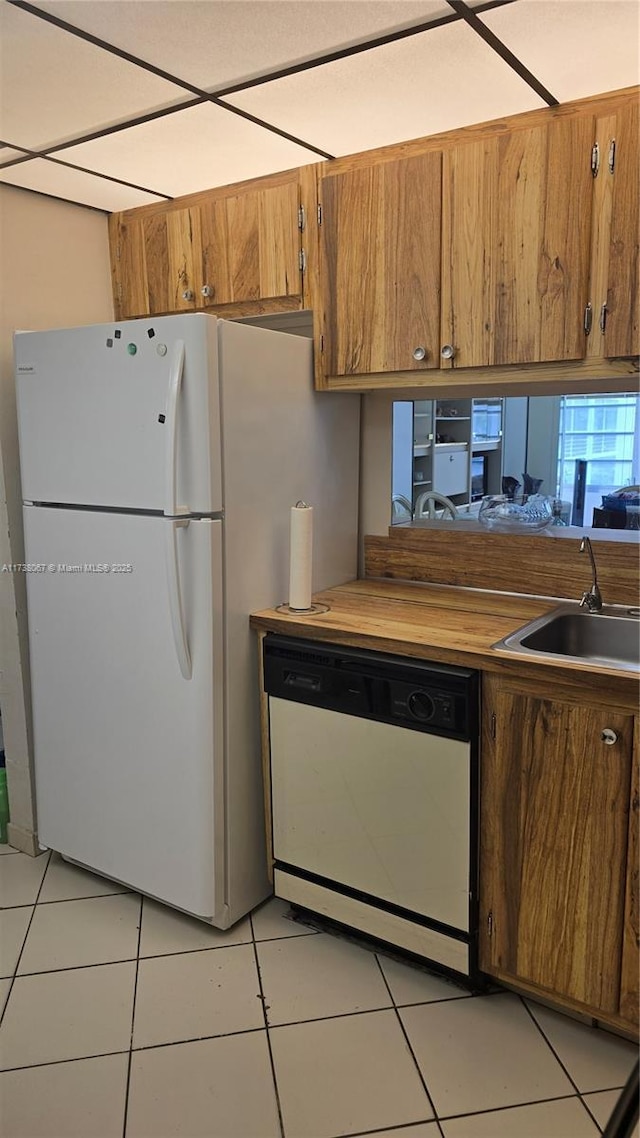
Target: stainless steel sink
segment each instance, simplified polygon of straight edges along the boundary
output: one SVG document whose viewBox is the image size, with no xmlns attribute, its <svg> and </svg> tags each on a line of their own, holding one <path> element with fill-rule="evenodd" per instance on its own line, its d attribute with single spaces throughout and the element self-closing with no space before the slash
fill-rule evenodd
<svg viewBox="0 0 640 1138">
<path fill-rule="evenodd" d="M 593 613 L 575 603 L 569 603 L 560 606 L 546 615 L 527 624 L 493 646 L 498 649 L 508 649 L 531 657 L 547 656 L 558 660 L 582 661 L 632 671 L 640 671 L 640 610 L 623 606 L 604 605 L 601 612 Z"/>
</svg>

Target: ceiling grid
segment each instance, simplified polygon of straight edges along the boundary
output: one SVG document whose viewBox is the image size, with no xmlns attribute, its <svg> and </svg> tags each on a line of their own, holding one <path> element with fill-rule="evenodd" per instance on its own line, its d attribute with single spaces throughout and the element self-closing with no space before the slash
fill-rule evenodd
<svg viewBox="0 0 640 1138">
<path fill-rule="evenodd" d="M 0 105 L 0 181 L 111 212 L 386 145 L 637 83 L 639 76 L 640 0 L 267 0 L 13 0 L 0 0 Z"/>
</svg>

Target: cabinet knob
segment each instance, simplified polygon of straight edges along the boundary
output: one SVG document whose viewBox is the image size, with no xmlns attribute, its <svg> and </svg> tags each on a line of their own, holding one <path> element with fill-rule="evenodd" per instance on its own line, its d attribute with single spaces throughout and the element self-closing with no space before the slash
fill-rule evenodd
<svg viewBox="0 0 640 1138">
<path fill-rule="evenodd" d="M 190 301 L 194 300 L 194 292 L 190 289 L 188 289 L 182 292 L 182 299 L 186 301 Z"/>
<path fill-rule="evenodd" d="M 453 346 L 449 344 L 444 344 L 441 349 L 441 354 L 442 358 L 448 360 L 453 359 L 455 354 L 455 350 Z"/>
<path fill-rule="evenodd" d="M 209 298 L 213 296 L 213 288 L 206 283 L 201 289 L 201 295 L 206 298 Z"/>
<path fill-rule="evenodd" d="M 426 355 L 426 349 L 420 345 L 415 347 L 412 354 L 414 359 L 417 361 L 421 361 L 425 359 Z"/>
<path fill-rule="evenodd" d="M 601 739 L 606 745 L 611 746 L 616 743 L 618 738 L 617 734 L 614 730 L 609 728 L 605 728 L 601 734 Z"/>
</svg>

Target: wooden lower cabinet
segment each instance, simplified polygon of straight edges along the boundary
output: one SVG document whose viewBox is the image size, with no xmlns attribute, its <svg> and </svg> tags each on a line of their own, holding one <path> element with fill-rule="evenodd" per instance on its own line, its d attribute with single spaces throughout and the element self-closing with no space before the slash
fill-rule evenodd
<svg viewBox="0 0 640 1138">
<path fill-rule="evenodd" d="M 634 855 L 630 811 L 637 827 L 637 783 L 632 790 L 634 718 L 630 712 L 590 699 L 587 684 L 575 699 L 547 698 L 533 682 L 486 674 L 483 678 L 483 707 L 480 854 L 480 966 L 486 973 L 607 1021 L 637 1023 L 637 892 L 635 861 L 626 861 Z"/>
<path fill-rule="evenodd" d="M 619 1013 L 622 1019 L 637 1025 L 640 994 L 638 951 L 640 944 L 640 775 L 638 760 L 640 753 L 640 718 L 635 719 L 635 742 L 630 803 L 626 889 L 621 972 L 620 999 Z"/>
</svg>

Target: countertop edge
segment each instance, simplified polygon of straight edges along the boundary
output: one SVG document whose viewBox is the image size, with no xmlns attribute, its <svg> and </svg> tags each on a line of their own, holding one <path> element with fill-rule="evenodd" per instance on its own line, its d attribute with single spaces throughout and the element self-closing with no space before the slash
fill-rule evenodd
<svg viewBox="0 0 640 1138">
<path fill-rule="evenodd" d="M 354 580 L 314 594 L 314 602 L 329 605 L 329 612 L 320 614 L 286 614 L 270 608 L 250 614 L 250 626 L 254 629 L 421 658 L 525 678 L 569 683 L 573 686 L 590 684 L 594 679 L 606 679 L 606 688 L 615 690 L 626 705 L 637 706 L 639 675 L 625 670 L 594 665 L 580 661 L 556 661 L 547 657 L 530 657 L 504 648 L 496 649 L 491 646 L 530 621 L 533 606 L 541 615 L 566 602 L 566 598 L 552 598 L 376 578 Z M 470 617 L 480 629 L 477 642 L 468 648 L 446 643 L 449 632 L 446 626 L 452 619 L 464 621 Z M 416 611 L 416 606 L 423 606 L 433 632 L 433 641 L 422 625 L 420 636 L 413 638 L 405 631 Z M 504 599 L 510 611 L 503 615 L 493 611 Z M 394 615 L 372 611 L 390 605 Z"/>
</svg>

